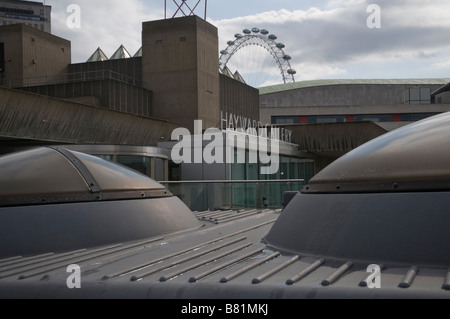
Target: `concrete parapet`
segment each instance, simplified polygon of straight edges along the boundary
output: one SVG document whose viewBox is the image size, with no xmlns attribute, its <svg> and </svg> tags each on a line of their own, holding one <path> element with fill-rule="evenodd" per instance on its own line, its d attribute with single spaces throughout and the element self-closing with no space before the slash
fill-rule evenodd
<svg viewBox="0 0 450 319">
<path fill-rule="evenodd" d="M 91 144 L 145 145 L 155 145 L 158 141 L 170 139 L 171 132 L 180 125 L 167 121 L 143 117 L 74 102 L 4 88 L 0 88 L 0 137 L 5 138 L 33 140 L 62 143 Z"/>
</svg>

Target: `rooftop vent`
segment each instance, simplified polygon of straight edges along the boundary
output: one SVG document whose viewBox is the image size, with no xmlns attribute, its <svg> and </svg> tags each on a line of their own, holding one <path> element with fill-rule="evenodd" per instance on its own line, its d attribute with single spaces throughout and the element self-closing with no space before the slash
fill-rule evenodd
<svg viewBox="0 0 450 319">
<path fill-rule="evenodd" d="M 199 221 L 183 202 L 160 184 L 144 175 L 120 165 L 90 155 L 61 148 L 43 147 L 10 154 L 0 157 L 0 242 L 9 244 L 0 246 L 0 257 L 29 254 L 50 251 L 85 248 L 112 243 L 142 239 L 199 227 Z"/>
<path fill-rule="evenodd" d="M 328 258 L 365 261 L 378 264 L 412 264 L 420 266 L 450 266 L 450 256 L 447 251 L 450 238 L 450 150 L 447 143 L 450 139 L 450 113 L 443 113 L 387 133 L 365 144 L 340 158 L 316 175 L 303 190 L 292 199 L 265 238 L 268 244 L 278 249 L 303 255 L 321 256 Z"/>
</svg>

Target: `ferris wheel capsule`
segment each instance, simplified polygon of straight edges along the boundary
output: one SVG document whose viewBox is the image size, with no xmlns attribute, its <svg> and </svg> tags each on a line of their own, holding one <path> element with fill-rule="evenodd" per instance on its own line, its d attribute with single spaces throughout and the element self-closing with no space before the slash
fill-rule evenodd
<svg viewBox="0 0 450 319">
<path fill-rule="evenodd" d="M 288 71 L 287 69 L 287 73 L 291 75 L 292 75 L 296 74 L 296 70 L 292 69 L 289 69 Z"/>
<path fill-rule="evenodd" d="M 276 40 L 277 38 L 277 36 L 273 34 L 271 34 L 267 37 L 272 40 Z"/>
<path fill-rule="evenodd" d="M 239 39 L 243 37 L 241 34 L 237 33 L 234 35 L 236 39 Z"/>
<path fill-rule="evenodd" d="M 269 31 L 265 29 L 261 29 L 260 32 L 261 34 L 266 35 L 270 32 Z"/>
<path fill-rule="evenodd" d="M 248 29 L 244 29 L 243 32 L 245 34 L 251 34 L 251 31 Z"/>
<path fill-rule="evenodd" d="M 277 43 L 277 45 L 276 46 L 281 49 L 285 48 L 285 45 L 282 43 Z"/>
<path fill-rule="evenodd" d="M 234 44 L 234 41 L 230 41 L 232 40 L 228 41 L 227 42 L 227 43 L 229 46 Z"/>
<path fill-rule="evenodd" d="M 229 54 L 228 53 L 228 51 L 226 50 L 222 50 L 219 52 L 223 55 Z"/>
<path fill-rule="evenodd" d="M 259 33 L 260 31 L 260 29 L 255 27 L 256 28 L 252 28 L 252 32 L 255 33 Z"/>
<path fill-rule="evenodd" d="M 286 55 L 283 56 L 283 59 L 287 61 L 291 60 L 291 56 L 286 54 Z"/>
</svg>

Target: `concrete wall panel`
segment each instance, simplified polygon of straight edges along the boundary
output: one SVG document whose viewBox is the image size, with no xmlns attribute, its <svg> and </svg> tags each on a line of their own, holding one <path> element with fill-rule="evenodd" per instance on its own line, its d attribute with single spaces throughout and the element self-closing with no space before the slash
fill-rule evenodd
<svg viewBox="0 0 450 319">
<path fill-rule="evenodd" d="M 163 139 L 169 140 L 173 130 L 180 125 L 171 122 L 138 116 L 77 103 L 4 88 L 0 88 L 0 138 L 8 138 L 37 140 L 62 143 L 91 144 L 147 145 L 154 145 Z"/>
</svg>

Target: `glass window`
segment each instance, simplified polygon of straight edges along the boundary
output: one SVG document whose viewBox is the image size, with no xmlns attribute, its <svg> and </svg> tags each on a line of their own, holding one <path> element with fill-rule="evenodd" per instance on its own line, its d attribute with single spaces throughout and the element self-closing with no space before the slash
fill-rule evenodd
<svg viewBox="0 0 450 319">
<path fill-rule="evenodd" d="M 355 115 L 355 121 L 362 121 L 381 122 L 392 122 L 393 120 L 393 115 L 391 114 L 364 114 L 362 115 Z"/>
<path fill-rule="evenodd" d="M 168 164 L 168 170 L 169 168 L 168 177 L 169 181 L 180 181 L 181 179 L 181 165 L 179 164 L 174 163 L 173 161 L 169 161 Z"/>
<path fill-rule="evenodd" d="M 245 183 L 233 183 L 232 186 L 232 192 L 233 204 L 237 206 L 245 206 L 245 200 L 246 196 L 245 191 Z M 234 161 L 231 165 L 232 175 L 232 180 L 245 180 L 245 175 L 246 177 L 245 171 L 246 163 L 237 163 L 237 148 L 234 148 Z"/>
<path fill-rule="evenodd" d="M 150 163 L 150 159 L 147 157 L 142 156 L 126 155 L 117 155 L 116 160 L 119 163 L 137 171 L 148 176 L 151 176 Z"/>
<path fill-rule="evenodd" d="M 326 123 L 330 123 L 345 122 L 346 120 L 346 116 L 336 115 L 335 116 L 331 115 L 323 115 L 319 116 L 308 116 L 308 122 L 309 124 Z"/>
<path fill-rule="evenodd" d="M 300 123 L 300 117 L 298 116 L 272 116 L 271 119 L 272 124 L 291 124 Z"/>
<path fill-rule="evenodd" d="M 305 183 L 308 183 L 311 178 L 315 175 L 315 168 L 314 161 L 312 160 L 301 160 L 300 163 L 300 170 L 299 175 L 300 173 L 300 178 L 305 180 Z"/>
<path fill-rule="evenodd" d="M 161 158 L 155 157 L 154 160 L 154 174 L 153 179 L 155 179 L 157 181 L 161 181 L 165 180 L 165 167 L 164 162 L 165 160 Z"/>
<path fill-rule="evenodd" d="M 401 114 L 401 120 L 404 121 L 418 121 L 437 114 L 439 113 L 413 113 L 411 114 Z"/>
<path fill-rule="evenodd" d="M 249 206 L 254 206 L 258 203 L 256 203 L 258 194 L 257 183 L 249 183 L 244 185 L 246 185 L 245 191 L 246 193 L 246 205 Z M 249 152 L 247 149 L 246 154 L 246 180 L 258 180 L 259 171 L 259 167 L 258 163 L 250 163 L 249 158 Z"/>
<path fill-rule="evenodd" d="M 113 161 L 113 155 L 97 154 L 93 154 L 93 156 L 96 156 L 105 160 L 109 161 Z"/>
<path fill-rule="evenodd" d="M 279 166 L 280 172 L 280 179 L 290 179 L 291 177 L 289 166 L 290 160 L 290 158 L 286 156 L 280 156 L 280 168 Z"/>
</svg>

